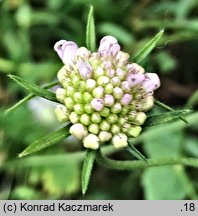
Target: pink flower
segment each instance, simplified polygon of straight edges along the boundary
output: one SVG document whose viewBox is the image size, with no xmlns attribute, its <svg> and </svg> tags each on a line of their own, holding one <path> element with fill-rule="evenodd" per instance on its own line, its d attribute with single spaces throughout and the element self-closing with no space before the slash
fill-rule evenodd
<svg viewBox="0 0 198 216">
<path fill-rule="evenodd" d="M 103 109 L 104 105 L 103 99 L 98 98 L 94 98 L 91 102 L 91 104 L 92 108 L 96 110 L 97 111 L 101 111 Z"/>
</svg>

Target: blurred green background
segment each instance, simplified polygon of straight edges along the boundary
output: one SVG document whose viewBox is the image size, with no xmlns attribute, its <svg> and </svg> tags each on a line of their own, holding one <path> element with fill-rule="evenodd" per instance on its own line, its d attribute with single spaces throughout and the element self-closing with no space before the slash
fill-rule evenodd
<svg viewBox="0 0 198 216">
<path fill-rule="evenodd" d="M 56 74 L 62 63 L 52 48 L 56 41 L 63 39 L 75 41 L 79 45 L 85 45 L 85 31 L 87 15 L 90 3 L 94 6 L 97 38 L 97 43 L 103 35 L 112 35 L 116 37 L 124 50 L 133 55 L 151 38 L 161 29 L 165 28 L 165 34 L 155 50 L 143 63 L 145 69 L 159 74 L 162 85 L 156 94 L 156 98 L 175 108 L 192 108 L 196 111 L 198 99 L 198 63 L 197 59 L 198 53 L 198 0 L 141 0 L 137 1 L 133 0 L 47 0 L 0 0 L 0 7 L 0 154 L 0 199 L 197 199 L 198 187 L 198 176 L 196 168 L 187 168 L 180 165 L 157 167 L 144 170 L 123 171 L 109 170 L 95 164 L 93 173 L 86 197 L 81 196 L 80 178 L 83 155 L 74 153 L 84 149 L 71 138 L 60 143 L 24 160 L 17 159 L 17 155 L 34 140 L 60 127 L 54 116 L 54 103 L 39 98 L 35 98 L 16 110 L 5 116 L 3 111 L 25 96 L 27 92 L 8 78 L 8 74 L 15 74 L 33 83 L 43 85 L 56 79 Z M 147 157 L 158 158 L 165 156 L 183 156 L 198 157 L 198 116 L 195 112 L 193 118 L 193 124 L 186 129 L 182 123 L 175 127 L 147 136 L 138 147 Z M 111 156 L 116 159 L 132 159 L 128 153 L 122 151 Z M 153 112 L 160 113 L 160 109 L 155 108 Z"/>
</svg>

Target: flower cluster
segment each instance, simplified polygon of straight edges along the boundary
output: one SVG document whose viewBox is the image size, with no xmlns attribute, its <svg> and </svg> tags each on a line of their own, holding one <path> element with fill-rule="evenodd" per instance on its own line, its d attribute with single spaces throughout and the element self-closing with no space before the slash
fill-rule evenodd
<svg viewBox="0 0 198 216">
<path fill-rule="evenodd" d="M 101 41 L 97 52 L 91 52 L 84 47 L 78 47 L 77 44 L 71 41 L 61 40 L 55 44 L 54 48 L 65 65 L 57 72 L 58 80 L 64 88 L 58 88 L 56 92 L 57 99 L 63 104 L 58 106 L 55 110 L 57 118 L 60 122 L 64 122 L 69 121 L 73 124 L 70 129 L 70 133 L 83 141 L 84 147 L 92 149 L 98 149 L 101 143 L 111 140 L 116 149 L 129 145 L 127 141 L 128 137 L 137 137 L 142 130 L 141 125 L 145 122 L 146 118 L 145 112 L 152 108 L 154 103 L 153 91 L 160 86 L 160 81 L 156 73 L 145 73 L 144 69 L 138 64 L 129 62 L 129 55 L 120 50 L 120 46 L 115 38 L 111 36 L 104 36 Z"/>
</svg>

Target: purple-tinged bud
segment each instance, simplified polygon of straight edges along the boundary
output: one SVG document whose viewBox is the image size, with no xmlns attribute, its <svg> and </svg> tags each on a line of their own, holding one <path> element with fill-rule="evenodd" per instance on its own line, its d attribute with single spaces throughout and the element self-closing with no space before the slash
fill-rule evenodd
<svg viewBox="0 0 198 216">
<path fill-rule="evenodd" d="M 69 119 L 69 114 L 65 106 L 61 105 L 57 105 L 57 106 L 54 111 L 57 118 L 59 122 L 67 122 Z"/>
<path fill-rule="evenodd" d="M 111 61 L 105 61 L 104 63 L 103 61 L 104 68 L 109 69 L 111 69 L 112 65 Z"/>
<path fill-rule="evenodd" d="M 126 105 L 130 104 L 130 103 L 132 100 L 132 96 L 129 94 L 124 94 L 120 101 L 122 105 Z"/>
<path fill-rule="evenodd" d="M 75 112 L 71 112 L 71 114 L 69 116 L 70 122 L 74 124 L 79 122 L 79 114 L 78 116 Z"/>
<path fill-rule="evenodd" d="M 114 37 L 110 36 L 106 36 L 102 38 L 100 42 L 100 45 L 98 50 L 101 55 L 105 57 L 111 55 L 115 56 L 120 50 L 120 46 L 117 42 L 117 41 Z"/>
<path fill-rule="evenodd" d="M 127 63 L 129 59 L 129 54 L 121 51 L 119 51 L 116 56 L 116 60 L 118 61 L 117 64 L 118 66 L 122 66 L 122 65 Z"/>
<path fill-rule="evenodd" d="M 127 130 L 127 134 L 130 136 L 134 137 L 134 138 L 138 137 L 140 133 L 142 130 L 143 129 L 139 126 L 129 126 L 131 127 Z"/>
<path fill-rule="evenodd" d="M 61 88 L 57 88 L 56 91 L 56 96 L 57 100 L 58 100 L 63 103 L 64 101 L 65 96 L 66 98 L 66 93 L 65 89 Z"/>
<path fill-rule="evenodd" d="M 101 86 L 105 87 L 110 81 L 110 79 L 106 76 L 100 76 L 99 78 L 98 76 L 97 83 L 100 87 Z"/>
<path fill-rule="evenodd" d="M 122 111 L 122 107 L 120 103 L 115 103 L 111 108 L 111 112 L 115 114 L 117 114 L 121 112 Z"/>
<path fill-rule="evenodd" d="M 145 75 L 140 73 L 138 74 L 136 74 L 130 73 L 127 78 L 127 79 L 130 83 L 130 86 L 133 87 L 143 82 L 145 78 Z"/>
<path fill-rule="evenodd" d="M 97 78 L 105 74 L 103 68 L 99 67 L 95 70 L 94 74 L 95 78 Z"/>
<path fill-rule="evenodd" d="M 101 130 L 106 131 L 108 131 L 109 130 L 111 126 L 106 120 L 103 120 L 101 121 L 99 126 Z"/>
<path fill-rule="evenodd" d="M 70 127 L 70 131 L 69 131 L 71 134 L 79 139 L 83 139 L 86 135 L 87 136 L 88 133 L 86 127 L 83 125 L 79 123 L 75 124 L 74 124 Z"/>
<path fill-rule="evenodd" d="M 111 140 L 112 136 L 112 134 L 106 131 L 101 131 L 98 136 L 100 141 L 101 142 L 105 142 Z"/>
<path fill-rule="evenodd" d="M 87 59 L 90 55 L 91 53 L 88 49 L 84 47 L 80 47 L 80 49 L 79 47 L 76 53 L 76 56 L 77 58 L 80 57 L 83 59 Z"/>
<path fill-rule="evenodd" d="M 115 75 L 115 70 L 113 69 L 108 69 L 106 73 L 108 77 L 113 78 Z"/>
<path fill-rule="evenodd" d="M 104 98 L 104 105 L 110 107 L 114 104 L 115 101 L 113 96 L 112 95 L 106 94 Z"/>
<path fill-rule="evenodd" d="M 123 81 L 121 84 L 121 88 L 122 88 L 124 92 L 130 92 L 131 90 L 130 82 L 128 81 Z"/>
<path fill-rule="evenodd" d="M 122 128 L 122 130 L 125 134 L 131 126 L 130 124 L 126 123 L 125 123 Z"/>
<path fill-rule="evenodd" d="M 94 134 L 98 134 L 100 129 L 99 128 L 98 124 L 92 123 L 94 124 L 89 125 L 88 130 L 90 133 Z"/>
<path fill-rule="evenodd" d="M 95 150 L 99 148 L 99 139 L 96 135 L 92 134 L 90 134 L 86 136 L 83 140 L 83 145 L 86 149 L 87 148 Z"/>
<path fill-rule="evenodd" d="M 62 60 L 64 64 L 69 65 L 74 61 L 75 56 L 78 49 L 78 46 L 76 45 L 77 44 L 71 41 L 61 40 L 57 42 L 56 43 L 54 46 L 55 51 L 57 52 L 59 56 Z"/>
<path fill-rule="evenodd" d="M 88 63 L 84 61 L 80 60 L 81 61 L 78 61 L 76 65 L 78 68 L 78 70 L 82 78 L 86 80 L 86 79 L 90 79 L 92 75 L 92 66 Z"/>
<path fill-rule="evenodd" d="M 115 148 L 122 148 L 128 146 L 127 137 L 124 133 L 120 133 L 118 134 L 113 136 L 112 141 L 113 144 Z"/>
<path fill-rule="evenodd" d="M 148 77 L 155 86 L 156 87 L 152 90 L 155 90 L 160 87 L 160 80 L 157 74 L 155 73 L 146 73 L 145 77 L 146 76 L 147 79 Z"/>
<path fill-rule="evenodd" d="M 92 90 L 96 87 L 96 81 L 93 79 L 87 79 L 86 82 L 86 89 L 91 91 Z"/>
<path fill-rule="evenodd" d="M 133 64 L 129 64 L 128 63 L 127 68 L 129 71 L 130 72 L 138 74 L 136 73 L 142 73 L 142 75 L 145 71 L 144 68 L 143 68 L 139 65 L 135 63 L 131 63 Z"/>
<path fill-rule="evenodd" d="M 120 68 L 117 68 L 116 73 L 116 75 L 121 79 L 119 80 L 123 80 L 125 78 L 126 74 L 127 73 Z"/>
<path fill-rule="evenodd" d="M 115 99 L 121 99 L 123 95 L 124 94 L 122 89 L 119 87 L 115 87 L 113 90 L 113 95 Z"/>
<path fill-rule="evenodd" d="M 111 81 L 112 85 L 115 86 L 119 86 L 121 82 L 120 78 L 116 76 L 112 78 Z"/>
<path fill-rule="evenodd" d="M 103 99 L 99 98 L 94 98 L 93 100 L 92 98 L 91 104 L 92 108 L 97 111 L 101 111 L 102 110 L 104 106 L 104 102 Z"/>
<path fill-rule="evenodd" d="M 96 87 L 92 92 L 92 94 L 95 98 L 99 98 L 103 97 L 104 92 L 104 88 L 100 86 Z"/>
</svg>

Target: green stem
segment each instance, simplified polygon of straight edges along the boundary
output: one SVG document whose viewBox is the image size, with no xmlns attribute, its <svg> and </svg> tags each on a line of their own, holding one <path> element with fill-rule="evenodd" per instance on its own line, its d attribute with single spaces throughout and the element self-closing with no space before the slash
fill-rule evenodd
<svg viewBox="0 0 198 216">
<path fill-rule="evenodd" d="M 183 165 L 195 167 L 198 167 L 198 159 L 192 158 L 167 158 L 153 159 L 149 159 L 147 164 L 144 162 L 139 160 L 129 161 L 125 161 L 113 160 L 106 157 L 102 154 L 101 150 L 98 150 L 96 156 L 96 161 L 101 165 L 107 168 L 121 170 L 126 170 L 141 169 L 145 168 L 158 166 L 173 165 Z"/>
</svg>

